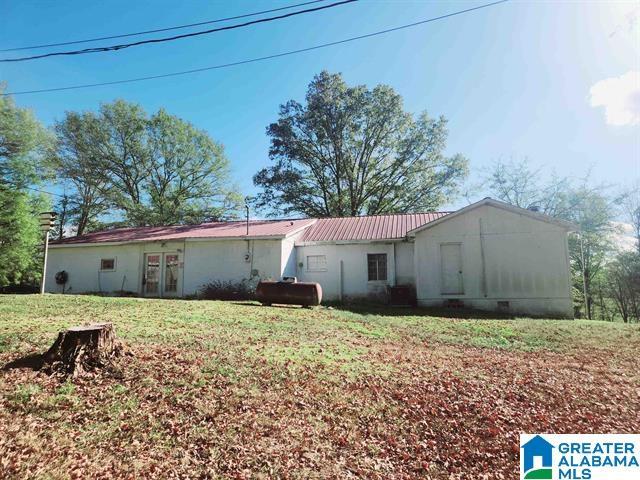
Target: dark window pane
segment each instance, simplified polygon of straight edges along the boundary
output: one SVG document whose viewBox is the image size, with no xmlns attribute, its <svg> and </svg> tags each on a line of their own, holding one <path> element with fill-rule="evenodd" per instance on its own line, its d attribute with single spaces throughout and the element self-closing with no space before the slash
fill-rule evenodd
<svg viewBox="0 0 640 480">
<path fill-rule="evenodd" d="M 115 259 L 101 259 L 101 270 L 113 270 L 115 266 Z"/>
<path fill-rule="evenodd" d="M 387 254 L 368 254 L 367 258 L 368 264 L 368 280 L 370 281 L 387 280 Z"/>
</svg>

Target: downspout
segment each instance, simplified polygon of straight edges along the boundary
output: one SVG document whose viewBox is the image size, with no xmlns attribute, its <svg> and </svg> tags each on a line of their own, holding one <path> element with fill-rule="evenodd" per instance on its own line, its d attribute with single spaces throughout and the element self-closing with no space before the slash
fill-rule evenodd
<svg viewBox="0 0 640 480">
<path fill-rule="evenodd" d="M 341 258 L 339 261 L 338 281 L 339 283 L 338 287 L 338 291 L 339 301 L 342 302 L 343 300 L 343 269 L 344 271 L 343 265 L 343 261 Z"/>
<path fill-rule="evenodd" d="M 481 279 L 481 287 L 483 295 L 485 298 L 488 296 L 487 287 L 486 269 L 485 246 L 484 230 L 483 225 L 482 218 L 480 218 L 479 221 L 480 243 L 481 261 L 482 278 Z"/>
<path fill-rule="evenodd" d="M 393 279 L 392 286 L 397 286 L 397 259 L 396 246 L 395 242 L 392 242 L 392 250 L 394 266 L 393 271 Z"/>
<path fill-rule="evenodd" d="M 183 240 L 182 263 L 182 271 L 181 292 L 181 297 L 184 297 L 184 287 L 186 258 L 186 239 Z"/>
</svg>

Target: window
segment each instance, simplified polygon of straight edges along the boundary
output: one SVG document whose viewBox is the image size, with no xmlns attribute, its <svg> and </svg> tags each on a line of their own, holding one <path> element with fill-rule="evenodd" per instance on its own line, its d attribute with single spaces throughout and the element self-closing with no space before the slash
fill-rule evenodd
<svg viewBox="0 0 640 480">
<path fill-rule="evenodd" d="M 307 257 L 307 271 L 316 272 L 327 271 L 327 263 L 325 255 L 312 255 Z"/>
<path fill-rule="evenodd" d="M 178 274 L 178 255 L 174 254 L 165 254 L 165 292 L 177 292 Z"/>
<path fill-rule="evenodd" d="M 100 268 L 101 271 L 114 271 L 115 269 L 115 258 L 110 258 L 108 259 L 101 259 Z"/>
<path fill-rule="evenodd" d="M 368 281 L 387 281 L 387 254 L 367 254 L 368 268 Z"/>
</svg>

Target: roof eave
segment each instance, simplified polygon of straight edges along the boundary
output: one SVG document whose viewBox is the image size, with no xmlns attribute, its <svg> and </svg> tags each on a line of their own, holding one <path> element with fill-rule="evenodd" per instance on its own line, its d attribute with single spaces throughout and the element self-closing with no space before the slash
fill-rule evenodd
<svg viewBox="0 0 640 480">
<path fill-rule="evenodd" d="M 183 242 L 187 241 L 191 242 L 214 241 L 243 240 L 280 240 L 286 238 L 286 234 L 279 234 L 277 235 L 261 235 L 214 237 L 188 237 L 164 239 L 147 239 L 116 241 L 107 241 L 58 243 L 53 243 L 48 246 L 51 248 L 74 247 L 107 246 L 115 246 L 147 243 L 170 242 Z"/>
<path fill-rule="evenodd" d="M 543 222 L 557 225 L 567 230 L 567 232 L 576 231 L 580 231 L 579 227 L 573 223 L 519 207 L 487 197 L 479 201 L 464 207 L 456 211 L 409 231 L 407 235 L 411 237 L 415 237 L 416 233 L 438 225 L 443 222 L 451 219 L 482 206 L 488 205 L 518 214 L 525 215 L 529 217 Z"/>
</svg>

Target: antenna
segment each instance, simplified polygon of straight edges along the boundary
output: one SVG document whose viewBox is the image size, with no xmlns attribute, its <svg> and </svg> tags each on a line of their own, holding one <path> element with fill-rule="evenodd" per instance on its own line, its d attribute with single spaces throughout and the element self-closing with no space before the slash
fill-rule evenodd
<svg viewBox="0 0 640 480">
<path fill-rule="evenodd" d="M 246 235 L 249 236 L 249 215 L 250 211 L 249 207 L 250 197 L 246 196 L 248 197 L 245 197 L 246 220 Z"/>
</svg>

